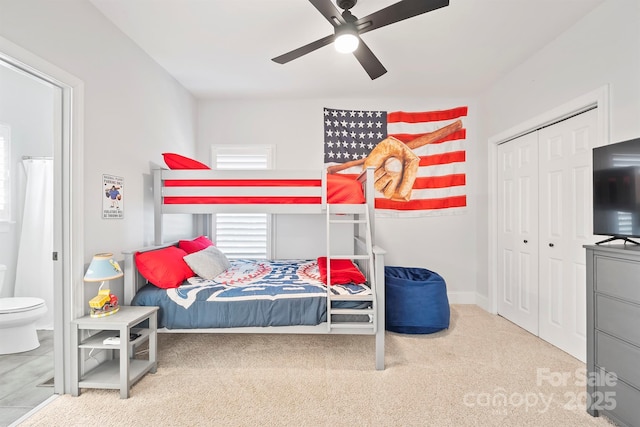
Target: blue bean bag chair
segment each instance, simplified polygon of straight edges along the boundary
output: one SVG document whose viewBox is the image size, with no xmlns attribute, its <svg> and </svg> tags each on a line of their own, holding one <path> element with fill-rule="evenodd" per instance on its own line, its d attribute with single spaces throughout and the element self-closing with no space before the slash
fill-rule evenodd
<svg viewBox="0 0 640 427">
<path fill-rule="evenodd" d="M 447 295 L 445 281 L 438 273 L 422 268 L 412 268 L 389 266 L 385 266 L 386 296 L 386 329 L 393 332 L 409 334 L 429 334 L 448 328 L 450 320 L 450 308 Z"/>
</svg>

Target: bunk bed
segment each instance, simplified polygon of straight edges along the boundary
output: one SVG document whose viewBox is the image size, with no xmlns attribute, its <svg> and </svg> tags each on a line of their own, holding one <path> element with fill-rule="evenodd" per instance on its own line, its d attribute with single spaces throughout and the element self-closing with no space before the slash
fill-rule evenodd
<svg viewBox="0 0 640 427">
<path fill-rule="evenodd" d="M 368 168 L 355 179 L 329 175 L 324 171 L 222 171 L 201 168 L 196 170 L 157 169 L 153 171 L 154 195 L 154 246 L 124 252 L 125 277 L 124 304 L 159 306 L 159 332 L 330 334 L 370 335 L 375 336 L 375 368 L 384 369 L 385 306 L 384 301 L 384 250 L 374 244 L 374 169 Z M 206 216 L 217 213 L 248 213 L 323 215 L 326 219 L 326 253 L 315 259 L 288 260 L 228 260 L 209 244 L 206 237 L 167 243 L 163 241 L 163 216 L 171 214 L 198 214 L 200 224 L 207 224 Z M 183 244 L 200 241 L 205 245 L 183 258 L 194 268 L 192 277 L 186 272 L 183 283 L 179 272 L 175 283 L 165 289 L 151 283 L 139 262 L 143 257 L 178 249 Z M 331 243 L 332 228 L 345 227 L 353 226 L 353 239 L 348 248 L 335 249 Z M 199 273 L 204 269 L 199 258 L 213 260 L 215 272 Z M 161 260 L 163 270 L 169 267 Z"/>
</svg>

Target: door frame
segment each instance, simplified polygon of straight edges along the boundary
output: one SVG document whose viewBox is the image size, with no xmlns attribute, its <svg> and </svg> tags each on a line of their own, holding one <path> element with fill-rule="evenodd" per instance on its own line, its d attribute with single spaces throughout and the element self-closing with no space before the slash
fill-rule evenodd
<svg viewBox="0 0 640 427">
<path fill-rule="evenodd" d="M 541 128 L 594 108 L 597 108 L 596 145 L 606 145 L 610 143 L 609 90 L 608 84 L 597 89 L 504 131 L 488 138 L 488 182 L 489 186 L 488 199 L 489 212 L 488 217 L 488 300 L 489 304 L 488 311 L 493 314 L 497 314 L 498 298 L 497 280 L 498 274 L 497 270 L 498 260 L 497 248 L 498 244 L 498 226 L 497 222 L 498 214 L 498 184 L 497 179 L 498 151 L 497 147 L 501 144 Z"/>
<path fill-rule="evenodd" d="M 54 144 L 54 188 L 60 192 L 60 197 L 54 201 L 54 211 L 61 213 L 60 221 L 54 224 L 54 251 L 58 253 L 58 262 L 54 262 L 54 316 L 54 393 L 59 394 L 70 393 L 71 354 L 70 339 L 70 321 L 82 313 L 82 278 L 84 273 L 83 248 L 84 241 L 83 200 L 83 138 L 84 84 L 81 80 L 14 43 L 0 36 L 0 60 L 26 73 L 61 89 L 60 95 L 55 98 L 60 107 L 56 113 Z"/>
</svg>

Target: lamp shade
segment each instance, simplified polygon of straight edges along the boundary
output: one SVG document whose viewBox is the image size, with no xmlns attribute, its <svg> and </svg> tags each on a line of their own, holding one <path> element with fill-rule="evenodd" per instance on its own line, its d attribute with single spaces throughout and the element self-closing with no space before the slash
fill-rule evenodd
<svg viewBox="0 0 640 427">
<path fill-rule="evenodd" d="M 84 281 L 89 282 L 96 282 L 110 280 L 122 277 L 123 273 L 118 263 L 113 259 L 113 255 L 110 253 L 101 253 L 93 256 L 93 258 L 88 268 L 84 277 Z"/>
</svg>

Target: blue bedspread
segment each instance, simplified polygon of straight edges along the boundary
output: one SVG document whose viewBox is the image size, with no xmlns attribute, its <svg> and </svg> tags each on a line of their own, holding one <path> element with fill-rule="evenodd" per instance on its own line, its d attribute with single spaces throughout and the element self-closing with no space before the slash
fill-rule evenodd
<svg viewBox="0 0 640 427">
<path fill-rule="evenodd" d="M 171 329 L 215 328 L 262 326 L 315 325 L 326 320 L 327 287 L 321 280 L 316 260 L 262 260 L 236 259 L 231 261 L 231 267 L 211 281 L 194 276 L 180 287 L 171 289 L 161 289 L 149 284 L 140 289 L 132 301 L 132 305 L 159 306 L 158 319 L 158 326 Z M 353 295 L 371 295 L 370 289 L 366 284 L 332 285 L 328 290 L 334 294 Z"/>
</svg>

